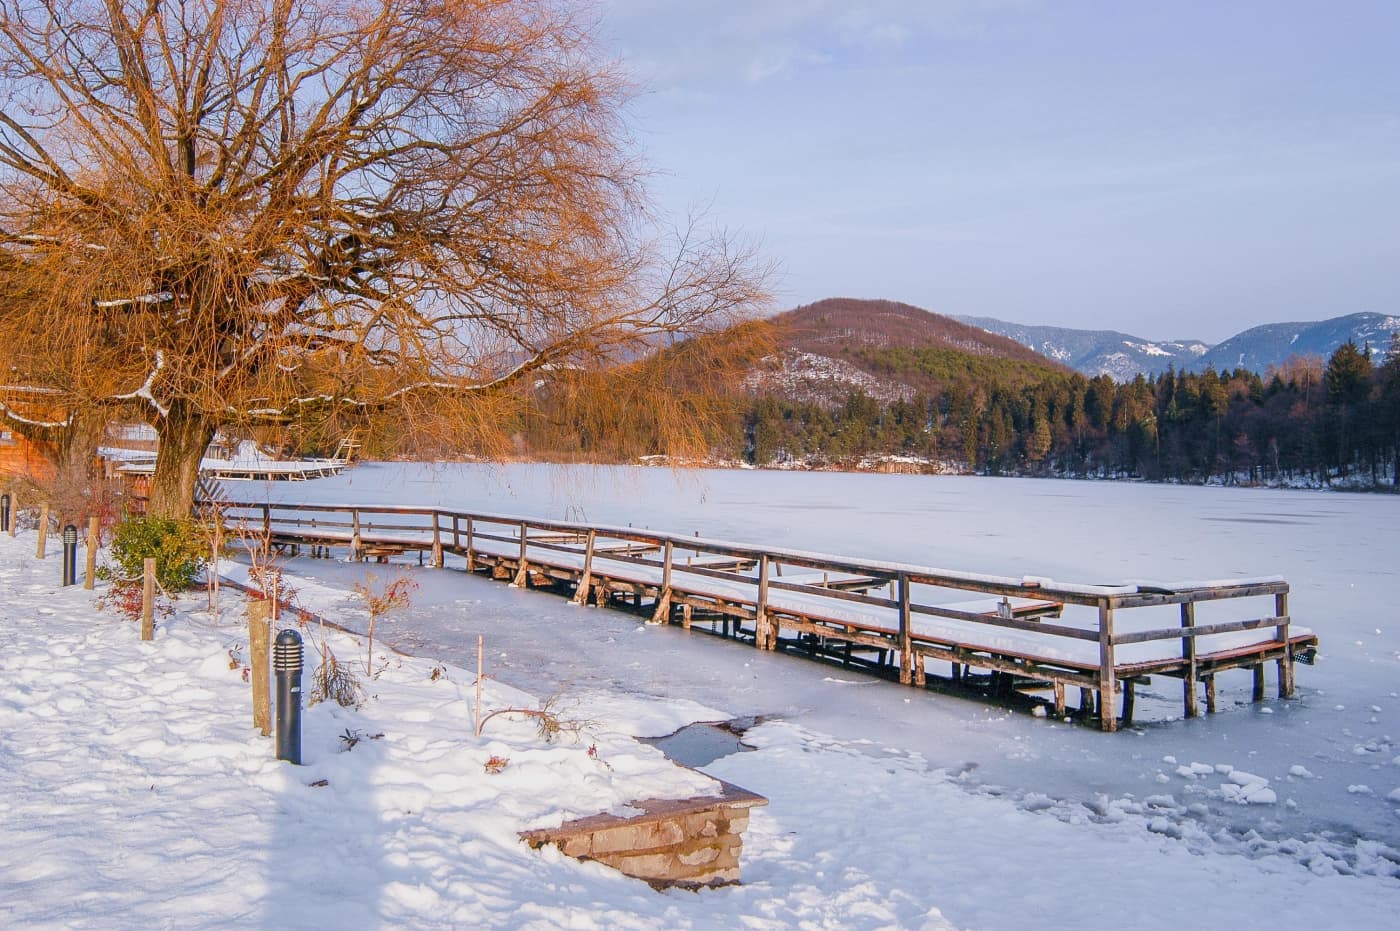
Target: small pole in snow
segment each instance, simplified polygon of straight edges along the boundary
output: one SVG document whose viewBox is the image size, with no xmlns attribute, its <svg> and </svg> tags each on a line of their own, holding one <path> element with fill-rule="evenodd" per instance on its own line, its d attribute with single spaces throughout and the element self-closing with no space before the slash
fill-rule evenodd
<svg viewBox="0 0 1400 931">
<path fill-rule="evenodd" d="M 475 708 L 476 736 L 480 737 L 481 729 L 481 700 L 483 669 L 483 654 L 484 636 L 479 634 L 477 648 L 477 674 L 475 690 Z"/>
<path fill-rule="evenodd" d="M 0 494 L 0 532 L 7 532 L 10 530 L 11 496 L 7 493 L 5 494 Z"/>
</svg>

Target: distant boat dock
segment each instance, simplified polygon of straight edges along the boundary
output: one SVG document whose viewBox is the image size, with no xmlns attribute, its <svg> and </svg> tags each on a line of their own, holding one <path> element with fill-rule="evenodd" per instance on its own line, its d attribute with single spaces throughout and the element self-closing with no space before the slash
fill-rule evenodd
<svg viewBox="0 0 1400 931">
<path fill-rule="evenodd" d="M 1067 693 L 1078 690 L 1078 712 L 1109 732 L 1133 721 L 1135 689 L 1156 675 L 1182 680 L 1183 714 L 1197 716 L 1202 691 L 1207 712 L 1216 710 L 1216 676 L 1238 669 L 1252 674 L 1252 699 L 1265 698 L 1265 665 L 1275 664 L 1278 697 L 1293 696 L 1295 662 L 1311 663 L 1319 641 L 1312 631 L 1292 623 L 1288 610 L 1289 584 L 1280 577 L 1157 584 L 1080 585 L 1033 577 L 1013 578 L 720 541 L 633 528 L 413 507 L 223 502 L 219 510 L 226 525 L 264 538 L 283 552 L 382 560 L 414 552 L 436 567 L 452 566 L 522 586 L 555 591 L 579 604 L 619 607 L 643 614 L 656 624 L 700 625 L 716 633 L 750 640 L 758 649 L 783 651 L 863 667 L 922 689 L 932 678 L 993 693 L 1046 693 L 1055 714 L 1067 713 Z"/>
<path fill-rule="evenodd" d="M 268 454 L 251 441 L 243 441 L 224 455 L 206 455 L 201 461 L 199 472 L 201 479 L 207 481 L 301 481 L 336 476 L 349 466 L 357 445 L 348 440 L 342 442 L 335 455 L 327 458 L 280 459 Z M 106 449 L 106 456 L 111 463 L 110 472 L 127 478 L 138 495 L 144 495 L 155 470 L 156 453 L 115 449 Z"/>
</svg>

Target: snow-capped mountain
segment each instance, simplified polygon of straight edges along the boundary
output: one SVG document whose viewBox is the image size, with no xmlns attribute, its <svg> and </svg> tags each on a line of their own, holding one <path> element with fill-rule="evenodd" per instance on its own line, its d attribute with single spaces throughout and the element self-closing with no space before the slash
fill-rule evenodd
<svg viewBox="0 0 1400 931">
<path fill-rule="evenodd" d="M 1130 380 L 1139 373 L 1156 374 L 1171 366 L 1177 369 L 1195 368 L 1198 361 L 1211 349 L 1210 344 L 1199 340 L 1154 341 L 1112 330 L 1085 330 L 1048 326 L 1023 325 L 985 317 L 957 316 L 960 321 L 1012 339 L 1046 356 L 1091 376 L 1106 374 L 1118 381 Z"/>
<path fill-rule="evenodd" d="M 1215 346 L 1200 340 L 1154 341 L 1112 330 L 1085 330 L 1048 326 L 1029 326 L 983 317 L 958 316 L 958 320 L 1007 337 L 1090 376 L 1106 374 L 1122 382 L 1141 374 L 1154 375 L 1171 367 L 1180 370 L 1201 371 L 1210 365 L 1221 371 L 1242 367 L 1262 373 L 1295 355 L 1328 356 L 1350 338 L 1358 347 L 1368 345 L 1374 354 L 1383 354 L 1389 346 L 1391 334 L 1400 331 L 1400 317 L 1375 313 L 1357 313 L 1321 321 L 1269 324 L 1251 328 Z"/>
<path fill-rule="evenodd" d="M 1400 317 L 1375 313 L 1357 313 L 1316 322 L 1299 322 L 1268 324 L 1249 329 L 1215 346 L 1200 359 L 1200 367 L 1211 364 L 1218 370 L 1230 370 L 1240 366 L 1260 373 L 1294 355 L 1330 356 L 1340 345 L 1349 340 L 1359 347 L 1368 347 L 1374 356 L 1382 356 L 1388 349 L 1392 334 L 1400 331 Z"/>
</svg>

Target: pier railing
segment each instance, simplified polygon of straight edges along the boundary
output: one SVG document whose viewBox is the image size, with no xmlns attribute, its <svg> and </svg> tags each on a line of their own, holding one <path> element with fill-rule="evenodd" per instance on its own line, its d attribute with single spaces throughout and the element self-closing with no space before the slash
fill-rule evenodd
<svg viewBox="0 0 1400 931">
<path fill-rule="evenodd" d="M 416 506 L 223 502 L 219 511 L 230 528 L 260 535 L 276 546 L 344 547 L 357 559 L 417 551 L 441 567 L 446 552 L 465 558 L 468 571 L 485 569 L 526 586 L 534 579 L 573 587 L 575 600 L 621 596 L 654 602 L 654 620 L 665 621 L 679 608 L 688 627 L 692 609 L 732 617 L 736 628 L 751 621 L 755 645 L 775 649 L 784 630 L 802 637 L 875 651 L 897 663 L 901 682 L 923 684 L 926 660 L 950 662 L 954 679 L 972 667 L 1054 688 L 1056 709 L 1063 711 L 1065 686 L 1081 688 L 1081 708 L 1095 696 L 1101 728 L 1116 728 L 1115 697 L 1122 695 L 1124 718 L 1131 720 L 1134 685 L 1155 673 L 1182 678 L 1185 714 L 1197 714 L 1196 683 L 1205 683 L 1208 710 L 1214 710 L 1214 675 L 1222 669 L 1248 667 L 1254 671 L 1254 699 L 1263 698 L 1263 663 L 1277 662 L 1279 697 L 1292 696 L 1294 652 L 1316 644 L 1309 631 L 1292 632 L 1287 583 L 1281 577 L 1174 584 L 1079 585 L 1031 576 L 1015 578 L 711 539 L 648 529 Z M 1271 604 L 1244 617 L 1198 619 L 1200 608 L 1220 615 L 1217 603 L 1272 598 Z M 1173 622 L 1162 626 L 1157 609 L 1175 606 Z M 948 602 L 962 594 L 980 596 L 984 600 Z M 1260 630 L 1260 637 L 1219 638 Z"/>
</svg>

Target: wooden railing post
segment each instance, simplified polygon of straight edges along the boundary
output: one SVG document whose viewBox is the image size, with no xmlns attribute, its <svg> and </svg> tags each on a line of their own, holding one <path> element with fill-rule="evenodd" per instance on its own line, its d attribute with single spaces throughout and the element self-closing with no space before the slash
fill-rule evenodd
<svg viewBox="0 0 1400 931">
<path fill-rule="evenodd" d="M 1116 731 L 1117 727 L 1115 651 L 1113 643 L 1113 610 L 1108 599 L 1099 599 L 1099 720 L 1101 730 L 1108 732 Z"/>
<path fill-rule="evenodd" d="M 9 534 L 13 539 L 17 534 L 18 517 L 20 512 L 20 505 L 17 493 L 11 492 L 11 516 L 9 528 Z"/>
<path fill-rule="evenodd" d="M 357 562 L 361 560 L 363 548 L 361 536 L 359 509 L 352 509 L 351 513 L 352 519 L 351 560 Z"/>
<path fill-rule="evenodd" d="M 1278 694 L 1280 698 L 1291 698 L 1294 694 L 1294 664 L 1292 647 L 1289 641 L 1289 595 L 1287 591 L 1275 594 L 1275 616 L 1284 620 L 1276 629 L 1276 635 L 1283 647 L 1283 653 L 1277 664 L 1278 672 Z"/>
<path fill-rule="evenodd" d="M 587 604 L 591 587 L 591 570 L 596 536 L 594 530 L 590 529 L 587 535 L 583 567 L 572 601 L 581 606 Z"/>
<path fill-rule="evenodd" d="M 663 571 L 661 585 L 658 591 L 656 606 L 651 620 L 652 624 L 662 624 L 668 622 L 671 599 L 671 585 L 673 554 L 673 543 L 668 539 L 664 544 Z"/>
<path fill-rule="evenodd" d="M 1183 675 L 1183 691 L 1184 713 L 1187 718 L 1193 718 L 1199 715 L 1197 688 L 1197 676 L 1196 637 L 1185 635 L 1182 639 L 1182 654 L 1185 664 Z M 1194 602 L 1187 601 L 1180 604 L 1181 627 L 1185 630 L 1189 630 L 1195 626 Z"/>
<path fill-rule="evenodd" d="M 899 573 L 897 587 L 899 611 L 900 667 L 900 682 L 907 685 L 913 681 L 913 660 L 909 580 L 905 573 Z"/>
<path fill-rule="evenodd" d="M 433 537 L 430 564 L 432 568 L 442 568 L 444 563 L 443 550 L 441 540 L 441 532 L 439 520 L 439 515 L 437 511 L 433 511 L 432 515 L 433 519 Z"/>
<path fill-rule="evenodd" d="M 760 556 L 758 597 L 755 612 L 755 644 L 759 649 L 772 650 L 776 645 L 776 637 L 771 630 L 768 609 L 770 562 L 769 555 L 765 553 Z"/>
</svg>

